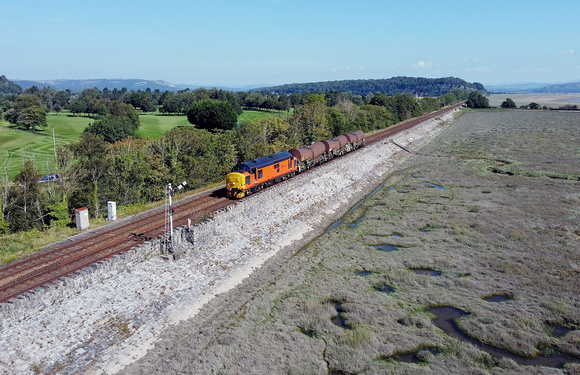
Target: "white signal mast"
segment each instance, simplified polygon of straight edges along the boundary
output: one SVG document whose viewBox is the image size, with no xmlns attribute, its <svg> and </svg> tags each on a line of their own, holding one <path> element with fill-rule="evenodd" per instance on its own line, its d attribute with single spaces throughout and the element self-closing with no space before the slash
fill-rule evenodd
<svg viewBox="0 0 580 375">
<path fill-rule="evenodd" d="M 167 196 L 167 200 L 168 204 L 166 205 L 165 234 L 165 249 L 164 253 L 167 254 L 167 244 L 173 250 L 173 220 L 172 216 L 173 212 L 172 203 L 172 196 L 180 191 L 187 185 L 187 181 L 183 181 L 176 189 L 172 189 L 171 183 L 168 184 L 167 193 L 166 191 Z"/>
</svg>

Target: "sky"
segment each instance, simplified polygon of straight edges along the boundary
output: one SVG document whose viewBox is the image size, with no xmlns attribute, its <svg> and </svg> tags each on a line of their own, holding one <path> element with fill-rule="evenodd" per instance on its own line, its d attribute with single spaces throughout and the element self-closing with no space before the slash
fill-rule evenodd
<svg viewBox="0 0 580 375">
<path fill-rule="evenodd" d="M 580 81 L 580 2 L 567 0 L 538 1 L 490 0 L 483 1 L 427 0 L 179 0 L 150 1 L 116 0 L 83 1 L 3 0 L 0 5 L 0 73 L 11 79 L 37 80 L 70 79 L 128 78 L 167 81 L 176 84 L 235 87 L 258 86 L 353 79 L 379 79 L 403 76 L 435 78 L 456 77 L 486 85 L 529 82 L 556 83 Z"/>
</svg>

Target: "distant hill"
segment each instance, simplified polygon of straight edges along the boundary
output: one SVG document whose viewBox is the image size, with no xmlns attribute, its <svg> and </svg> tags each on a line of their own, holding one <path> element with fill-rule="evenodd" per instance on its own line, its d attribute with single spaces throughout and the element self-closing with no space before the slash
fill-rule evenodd
<svg viewBox="0 0 580 375">
<path fill-rule="evenodd" d="M 486 88 L 490 91 L 494 93 L 517 93 L 526 92 L 535 89 L 539 89 L 549 84 L 546 83 L 517 83 L 513 84 L 502 84 L 486 85 Z"/>
<path fill-rule="evenodd" d="M 480 82 L 469 83 L 462 79 L 453 77 L 437 78 L 407 77 L 402 76 L 386 79 L 348 80 L 316 82 L 312 83 L 295 83 L 276 86 L 256 88 L 256 86 L 247 86 L 243 88 L 236 88 L 217 87 L 225 90 L 234 91 L 260 91 L 291 94 L 291 93 L 324 92 L 338 91 L 345 92 L 350 92 L 355 95 L 366 95 L 379 92 L 389 95 L 408 93 L 421 97 L 428 96 L 437 97 L 447 93 L 454 89 L 478 90 L 486 93 L 486 89 Z M 11 89 L 18 87 L 25 89 L 35 86 L 39 88 L 50 87 L 56 90 L 71 90 L 74 94 L 89 88 L 96 88 L 100 90 L 106 88 L 110 90 L 124 88 L 134 91 L 147 89 L 165 91 L 176 91 L 188 88 L 192 90 L 202 86 L 175 84 L 166 81 L 156 80 L 132 79 L 65 79 L 36 81 L 32 80 L 7 80 L 5 76 L 3 82 L 9 82 L 13 85 Z"/>
<path fill-rule="evenodd" d="M 572 82 L 574 83 L 556 84 L 547 86 L 537 89 L 530 91 L 533 93 L 580 93 L 580 82 Z"/>
<path fill-rule="evenodd" d="M 573 82 L 571 83 L 558 84 L 536 83 L 508 84 L 488 85 L 487 88 L 491 91 L 495 93 L 535 93 L 580 93 L 580 82 Z"/>
<path fill-rule="evenodd" d="M 25 89 L 35 86 L 41 89 L 45 87 L 50 87 L 56 90 L 64 90 L 69 89 L 73 92 L 80 92 L 88 88 L 96 88 L 100 90 L 107 88 L 111 90 L 115 88 L 120 89 L 125 88 L 129 90 L 144 90 L 148 88 L 152 90 L 158 89 L 162 91 L 175 91 L 187 88 L 185 85 L 176 85 L 165 81 L 136 79 L 88 79 L 84 80 L 76 79 L 59 79 L 57 80 L 44 80 L 40 81 L 24 80 L 11 80 L 15 83 Z M 189 87 L 193 89 L 194 87 Z"/>
<path fill-rule="evenodd" d="M 0 94 L 21 94 L 23 90 L 22 87 L 21 87 L 12 81 L 8 80 L 5 75 L 1 75 L 0 78 Z"/>
<path fill-rule="evenodd" d="M 309 92 L 329 92 L 333 91 L 350 92 L 355 95 L 367 95 L 373 93 L 380 92 L 389 95 L 393 95 L 403 93 L 410 93 L 416 96 L 427 96 L 436 97 L 448 93 L 453 89 L 465 89 L 485 91 L 485 87 L 479 83 L 469 83 L 459 78 L 452 77 L 440 78 L 404 77 L 395 77 L 388 79 L 348 80 L 319 82 L 311 83 L 298 83 L 269 87 L 258 88 L 251 91 L 261 91 L 290 94 L 295 93 L 303 94 Z"/>
</svg>

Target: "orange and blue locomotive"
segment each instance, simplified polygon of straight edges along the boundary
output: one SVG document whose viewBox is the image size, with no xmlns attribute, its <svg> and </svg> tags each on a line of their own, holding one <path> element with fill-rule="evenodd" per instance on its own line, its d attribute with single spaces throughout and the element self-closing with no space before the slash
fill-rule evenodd
<svg viewBox="0 0 580 375">
<path fill-rule="evenodd" d="M 361 147 L 365 147 L 365 135 L 361 129 L 355 132 L 341 135 L 332 139 L 314 143 L 306 147 L 296 149 L 292 149 L 287 152 L 280 152 L 237 164 L 226 177 L 227 197 L 232 198 L 241 198 L 274 184 L 282 181 L 310 168 Z"/>
<path fill-rule="evenodd" d="M 227 194 L 229 198 L 241 198 L 269 186 L 291 177 L 296 173 L 297 163 L 293 156 L 288 152 L 281 152 L 265 156 L 238 164 L 232 168 L 232 172 L 227 175 L 226 182 Z"/>
</svg>

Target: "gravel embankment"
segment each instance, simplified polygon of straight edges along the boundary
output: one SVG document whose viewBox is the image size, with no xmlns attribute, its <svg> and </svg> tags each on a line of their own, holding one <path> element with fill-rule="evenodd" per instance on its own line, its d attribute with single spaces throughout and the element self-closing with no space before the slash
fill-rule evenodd
<svg viewBox="0 0 580 375">
<path fill-rule="evenodd" d="M 73 296 L 41 309 L 32 309 L 24 313 L 3 315 L 0 321 L 0 373 L 42 373 L 59 371 L 63 373 L 114 373 L 143 356 L 167 326 L 192 317 L 213 297 L 234 287 L 285 246 L 294 246 L 318 234 L 335 219 L 384 180 L 395 163 L 406 156 L 406 152 L 386 141 L 357 151 L 242 201 L 226 211 L 218 213 L 208 222 L 195 229 L 195 245 L 180 261 L 168 262 L 156 257 L 115 269 L 92 282 L 66 286 L 76 289 Z M 397 143 L 412 149 L 427 141 L 453 119 L 454 114 L 448 114 L 443 117 L 425 122 L 417 127 L 393 138 Z"/>
</svg>

